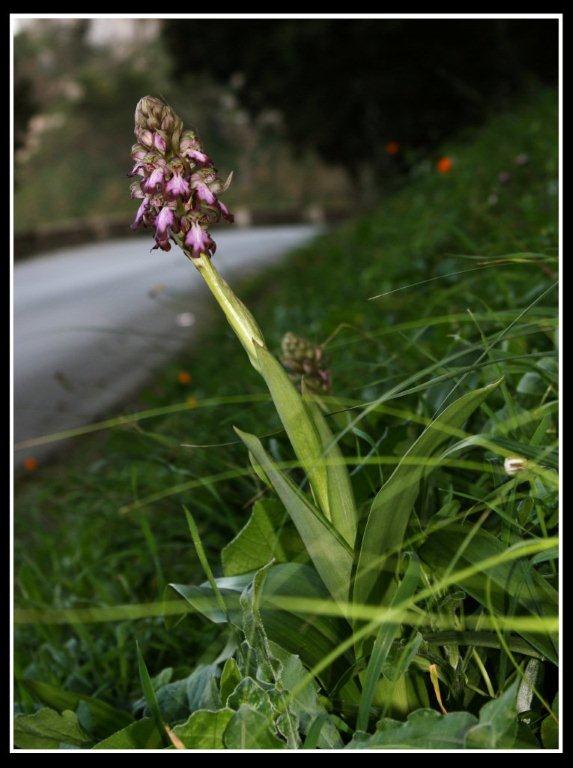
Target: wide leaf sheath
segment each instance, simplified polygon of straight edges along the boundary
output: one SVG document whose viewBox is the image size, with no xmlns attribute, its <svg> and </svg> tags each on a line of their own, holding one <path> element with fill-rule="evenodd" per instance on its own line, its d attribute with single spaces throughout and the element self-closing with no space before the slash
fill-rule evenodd
<svg viewBox="0 0 573 768">
<path fill-rule="evenodd" d="M 451 436 L 459 436 L 459 430 L 468 418 L 501 382 L 497 381 L 482 388 L 467 393 L 448 406 L 426 428 L 406 453 L 388 480 L 374 498 L 364 532 L 358 563 L 353 595 L 355 603 L 378 603 L 388 597 L 388 591 L 391 587 L 396 554 L 401 547 L 411 513 L 418 494 L 421 479 L 428 470 L 426 462 Z"/>
<path fill-rule="evenodd" d="M 334 599 L 338 602 L 347 602 L 353 559 L 352 550 L 327 519 L 317 510 L 297 487 L 274 464 L 256 436 L 245 433 L 235 427 L 236 432 L 255 459 L 259 463 L 288 512 L 297 530 L 318 573 Z"/>
</svg>

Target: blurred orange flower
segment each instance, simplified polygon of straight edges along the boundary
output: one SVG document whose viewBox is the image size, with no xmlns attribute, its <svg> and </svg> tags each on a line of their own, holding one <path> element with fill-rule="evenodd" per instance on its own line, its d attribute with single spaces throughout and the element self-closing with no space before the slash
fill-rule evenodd
<svg viewBox="0 0 573 768">
<path fill-rule="evenodd" d="M 35 471 L 38 467 L 38 461 L 35 457 L 29 456 L 24 459 L 23 466 L 27 471 L 31 472 Z"/>
<path fill-rule="evenodd" d="M 395 155 L 399 152 L 400 148 L 400 146 L 398 142 L 395 141 L 391 141 L 386 144 L 385 148 L 386 152 L 390 155 Z"/>
<path fill-rule="evenodd" d="M 442 174 L 447 174 L 452 170 L 453 166 L 453 160 L 449 157 L 441 157 L 438 161 L 436 165 L 437 171 Z"/>
<path fill-rule="evenodd" d="M 187 385 L 191 382 L 191 376 L 188 372 L 184 371 L 180 371 L 178 375 L 178 381 L 180 384 Z"/>
</svg>

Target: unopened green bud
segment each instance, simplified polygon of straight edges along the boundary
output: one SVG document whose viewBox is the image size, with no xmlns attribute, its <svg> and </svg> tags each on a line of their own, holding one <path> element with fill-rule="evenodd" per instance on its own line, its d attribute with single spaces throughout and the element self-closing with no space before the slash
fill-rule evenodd
<svg viewBox="0 0 573 768">
<path fill-rule="evenodd" d="M 135 112 L 135 133 L 138 139 L 144 146 L 153 147 L 163 154 L 171 144 L 177 152 L 179 145 L 179 140 L 183 127 L 182 121 L 172 108 L 153 96 L 145 96 L 138 102 Z"/>
<path fill-rule="evenodd" d="M 312 392 L 328 392 L 331 387 L 331 377 L 323 358 L 323 351 L 322 347 L 292 333 L 288 332 L 284 336 L 281 343 L 282 353 L 281 362 L 288 372 L 292 381 L 300 386 L 303 376 L 307 388 Z"/>
<path fill-rule="evenodd" d="M 517 456 L 515 457 L 509 457 L 505 459 L 504 464 L 504 469 L 506 474 L 511 477 L 516 475 L 526 469 L 527 469 L 527 460 L 522 457 Z"/>
<path fill-rule="evenodd" d="M 159 99 L 151 96 L 145 96 L 138 101 L 135 112 L 135 126 L 143 129 L 156 130 L 161 127 L 162 119 L 165 106 Z"/>
</svg>

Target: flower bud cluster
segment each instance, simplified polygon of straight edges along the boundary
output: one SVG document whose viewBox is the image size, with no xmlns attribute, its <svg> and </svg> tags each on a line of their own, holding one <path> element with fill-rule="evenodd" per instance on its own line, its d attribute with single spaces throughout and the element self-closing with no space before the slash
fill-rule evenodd
<svg viewBox="0 0 573 768">
<path fill-rule="evenodd" d="M 517 456 L 515 457 L 507 457 L 504 462 L 504 468 L 505 472 L 508 476 L 512 477 L 526 470 L 528 465 L 527 460 L 522 457 Z"/>
<path fill-rule="evenodd" d="M 207 229 L 222 217 L 231 222 L 234 218 L 217 196 L 228 188 L 232 176 L 223 184 L 219 178 L 211 160 L 204 152 L 197 135 L 192 130 L 185 130 L 181 120 L 170 107 L 154 97 L 147 96 L 140 100 L 135 110 L 135 134 L 137 141 L 132 148 L 133 168 L 130 175 L 140 177 L 131 184 L 131 196 L 141 200 L 132 228 L 143 226 L 155 228 L 155 247 L 167 251 L 171 248 L 170 240 L 175 234 L 180 236 L 187 251 L 196 258 L 203 254 L 210 256 L 215 252 L 216 246 Z"/>
<path fill-rule="evenodd" d="M 289 332 L 284 335 L 281 344 L 282 352 L 281 361 L 293 382 L 299 386 L 303 377 L 306 385 L 311 392 L 318 393 L 330 392 L 331 387 L 331 376 L 324 359 L 322 347 L 313 344 L 309 341 Z"/>
</svg>

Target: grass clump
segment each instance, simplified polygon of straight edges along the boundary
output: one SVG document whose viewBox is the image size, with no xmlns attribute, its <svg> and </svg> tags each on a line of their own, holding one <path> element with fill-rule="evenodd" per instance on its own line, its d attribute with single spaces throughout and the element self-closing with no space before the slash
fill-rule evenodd
<svg viewBox="0 0 573 768">
<path fill-rule="evenodd" d="M 320 435 L 324 467 L 296 445 L 283 383 L 269 353 L 260 353 L 259 363 L 280 415 L 226 325 L 215 322 L 200 348 L 168 367 L 141 399 L 141 408 L 166 411 L 77 441 L 81 449 L 66 465 L 42 470 L 18 490 L 16 532 L 18 630 L 16 637 L 20 747 L 30 743 L 31 718 L 55 719 L 71 708 L 77 720 L 60 723 L 62 742 L 84 745 L 254 748 L 551 747 L 556 717 L 557 350 L 555 94 L 544 92 L 443 152 L 451 161 L 445 174 L 430 165 L 416 168 L 408 185 L 372 212 L 320 238 L 241 290 L 275 351 L 288 330 L 321 344 L 334 382 L 330 396 L 306 394 L 302 415 Z M 133 719 L 114 737 L 100 710 L 102 701 Z M 355 523 L 342 534 L 335 512 L 344 494 Z M 508 474 L 505 461 L 517 457 L 524 459 L 522 471 Z M 191 547 L 183 505 L 188 509 L 198 556 Z M 53 714 L 31 714 L 39 701 Z M 191 383 L 177 375 L 183 369 L 192 373 Z M 144 655 L 135 656 L 135 636 Z"/>
</svg>

